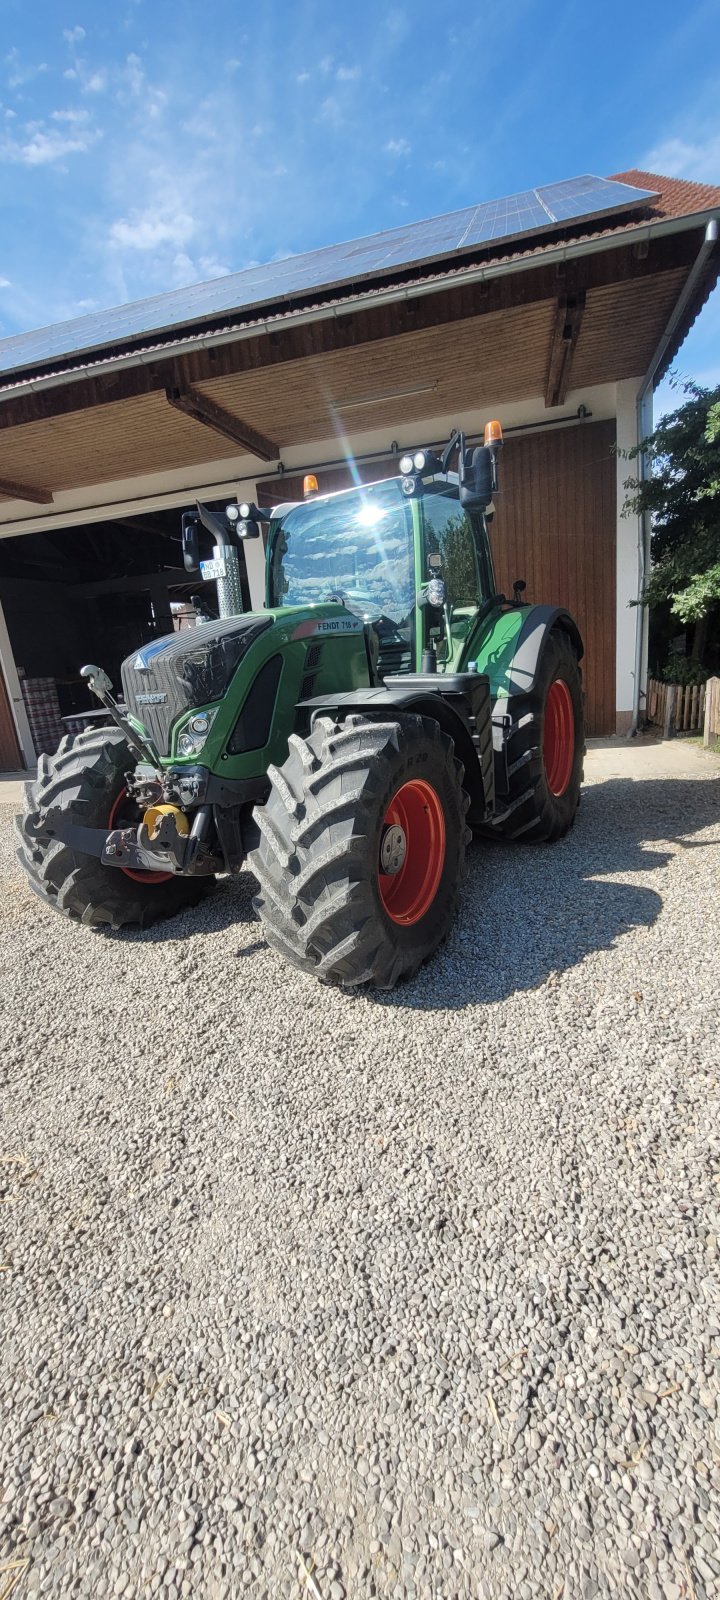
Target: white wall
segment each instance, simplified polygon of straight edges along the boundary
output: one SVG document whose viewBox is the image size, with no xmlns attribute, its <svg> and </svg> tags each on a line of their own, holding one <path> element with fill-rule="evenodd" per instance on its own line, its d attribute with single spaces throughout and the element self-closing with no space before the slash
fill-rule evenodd
<svg viewBox="0 0 720 1600">
<path fill-rule="evenodd" d="M 616 472 L 617 528 L 616 663 L 616 732 L 627 733 L 631 726 L 634 702 L 637 629 L 642 628 L 645 636 L 643 609 L 630 603 L 638 598 L 641 584 L 641 555 L 643 531 L 641 520 L 637 515 L 623 515 L 623 506 L 627 496 L 625 481 L 639 474 L 639 462 L 624 459 L 621 452 L 635 447 L 638 443 L 637 410 L 637 395 L 643 379 L 639 377 L 619 382 L 616 387 L 617 446 L 618 450 Z M 645 640 L 642 679 L 644 685 L 647 657 L 647 645 Z"/>
<path fill-rule="evenodd" d="M 2 606 L 0 602 L 0 673 L 4 678 L 22 756 L 28 769 L 35 767 L 36 757 L 26 710 L 22 694 Z"/>
</svg>

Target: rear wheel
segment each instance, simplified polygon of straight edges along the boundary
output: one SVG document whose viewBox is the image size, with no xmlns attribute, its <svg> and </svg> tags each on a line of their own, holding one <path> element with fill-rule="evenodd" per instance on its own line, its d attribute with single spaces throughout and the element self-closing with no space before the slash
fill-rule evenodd
<svg viewBox="0 0 720 1600">
<path fill-rule="evenodd" d="M 60 841 L 38 838 L 27 827 L 50 807 L 58 809 L 76 824 L 100 829 L 136 824 L 140 816 L 126 792 L 125 775 L 134 764 L 130 749 L 120 729 L 102 728 L 65 738 L 54 756 L 40 756 L 37 781 L 26 786 L 26 812 L 16 820 L 21 844 L 17 855 L 34 891 L 53 908 L 86 925 L 116 928 L 126 925 L 145 926 L 174 914 L 200 900 L 213 880 L 185 878 L 163 872 L 143 872 L 105 866 L 98 857 L 90 856 Z"/>
<path fill-rule="evenodd" d="M 582 687 L 578 660 L 568 636 L 558 629 L 549 633 L 542 650 L 534 683 L 527 694 L 509 699 L 506 708 L 512 722 L 507 738 L 508 792 L 503 808 L 503 796 L 499 796 L 499 814 L 491 832 L 524 842 L 554 841 L 565 835 L 572 826 L 579 802 L 584 750 Z M 496 712 L 504 709 L 498 702 Z"/>
<path fill-rule="evenodd" d="M 415 972 L 445 937 L 453 921 L 469 832 L 464 821 L 469 801 L 462 788 L 463 772 L 450 740 L 431 719 L 408 715 L 388 723 L 351 715 L 343 724 L 320 718 L 307 741 L 293 735 L 283 769 L 269 768 L 272 790 L 265 806 L 255 811 L 261 839 L 249 862 L 260 883 L 256 904 L 269 943 L 292 964 L 324 980 L 345 986 L 370 985 L 388 989 Z"/>
</svg>

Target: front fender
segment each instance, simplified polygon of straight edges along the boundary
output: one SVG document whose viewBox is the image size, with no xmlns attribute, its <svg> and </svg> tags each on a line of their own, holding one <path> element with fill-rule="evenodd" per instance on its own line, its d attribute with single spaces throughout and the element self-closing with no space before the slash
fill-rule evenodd
<svg viewBox="0 0 720 1600">
<path fill-rule="evenodd" d="M 301 702 L 304 709 L 310 711 L 313 723 L 317 716 L 330 714 L 340 720 L 352 714 L 387 719 L 394 714 L 414 714 L 433 719 L 453 741 L 456 755 L 464 769 L 464 786 L 470 797 L 469 822 L 476 823 L 491 815 L 494 807 L 494 769 L 492 751 L 491 710 L 487 678 L 477 674 L 451 674 L 443 685 L 443 674 L 429 676 L 415 675 L 415 683 L 405 682 L 402 677 L 387 680 L 384 685 Z"/>
</svg>

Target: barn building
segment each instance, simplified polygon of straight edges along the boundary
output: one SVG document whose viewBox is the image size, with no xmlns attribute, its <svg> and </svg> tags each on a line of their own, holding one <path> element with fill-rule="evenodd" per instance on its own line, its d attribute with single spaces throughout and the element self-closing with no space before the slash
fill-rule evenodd
<svg viewBox="0 0 720 1600">
<path fill-rule="evenodd" d="M 477 438 L 490 415 L 502 420 L 506 443 L 492 534 L 498 587 L 508 593 L 521 576 L 529 599 L 560 601 L 577 616 L 584 636 L 588 732 L 597 735 L 628 732 L 641 701 L 646 652 L 644 611 L 634 606 L 648 559 L 649 529 L 623 510 L 629 451 L 650 428 L 653 387 L 667 370 L 719 275 L 720 189 L 632 170 L 607 179 L 582 177 L 79 319 L 0 341 L 0 770 L 33 765 L 38 749 L 56 747 L 63 717 L 80 716 L 90 700 L 77 668 L 92 658 L 113 672 L 135 646 L 172 628 L 174 609 L 199 587 L 182 569 L 179 514 L 197 498 L 216 506 L 235 498 L 271 503 L 298 495 L 304 470 L 316 470 L 322 490 L 394 474 L 404 448 L 445 442 L 455 425 Z M 243 551 L 245 604 L 263 605 L 262 551 L 253 543 Z"/>
</svg>

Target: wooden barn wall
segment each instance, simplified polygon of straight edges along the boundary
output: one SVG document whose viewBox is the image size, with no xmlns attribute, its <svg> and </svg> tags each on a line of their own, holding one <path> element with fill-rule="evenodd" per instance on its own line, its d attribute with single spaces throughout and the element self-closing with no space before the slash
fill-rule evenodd
<svg viewBox="0 0 720 1600">
<path fill-rule="evenodd" d="M 18 770 L 25 764 L 21 759 L 10 700 L 2 669 L 0 666 L 0 772 Z"/>
<path fill-rule="evenodd" d="M 492 546 L 499 589 L 510 595 L 514 578 L 526 579 L 528 601 L 566 605 L 578 622 L 585 645 L 583 668 L 588 734 L 598 736 L 615 732 L 616 495 L 615 422 L 607 421 L 507 438 L 501 461 L 501 483 L 492 530 Z"/>
</svg>

